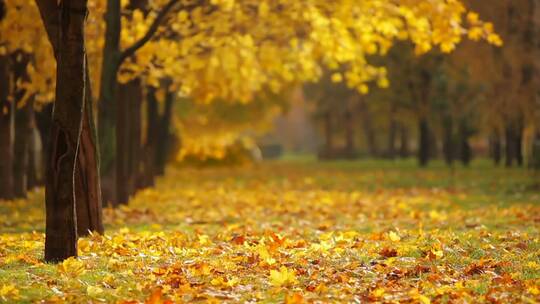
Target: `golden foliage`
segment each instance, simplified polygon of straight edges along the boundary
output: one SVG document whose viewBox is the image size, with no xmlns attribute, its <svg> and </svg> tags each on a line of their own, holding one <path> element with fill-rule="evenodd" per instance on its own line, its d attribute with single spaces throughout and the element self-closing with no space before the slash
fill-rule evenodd
<svg viewBox="0 0 540 304">
<path fill-rule="evenodd" d="M 334 81 L 343 81 L 365 94 L 368 90 L 366 83 L 374 81 L 384 88 L 388 85 L 385 68 L 372 66 L 367 58 L 374 54 L 384 55 L 396 40 L 409 40 L 415 45 L 418 55 L 427 52 L 435 46 L 448 53 L 465 37 L 475 40 L 483 39 L 495 45 L 503 44 L 490 23 L 484 23 L 475 12 L 468 12 L 460 1 L 424 0 L 389 1 L 384 0 L 295 1 L 226 0 L 216 1 L 188 10 L 175 11 L 160 29 L 155 37 L 123 65 L 119 76 L 120 82 L 142 76 L 147 84 L 159 87 L 160 80 L 167 77 L 174 80 L 173 90 L 202 102 L 209 102 L 217 98 L 232 101 L 249 102 L 260 90 L 269 89 L 276 93 L 291 83 L 317 80 L 323 66 L 335 70 L 346 67 L 343 75 L 335 74 Z M 47 102 L 53 100 L 54 84 L 54 59 L 36 7 L 34 1 L 10 0 L 8 4 L 6 19 L 0 24 L 0 53 L 11 53 L 17 49 L 33 54 L 35 59 L 29 67 L 31 81 L 21 84 L 37 95 L 40 101 Z M 88 4 L 90 11 L 86 32 L 88 56 L 94 94 L 98 93 L 105 28 L 105 0 L 91 0 Z M 152 1 L 149 12 L 124 10 L 122 21 L 121 44 L 125 49 L 145 34 L 164 1 Z M 183 0 L 181 4 L 190 4 L 188 0 Z M 129 1 L 121 1 L 124 8 Z"/>
<path fill-rule="evenodd" d="M 253 168 L 195 170 L 170 168 L 169 174 L 156 188 L 140 192 L 127 206 L 105 212 L 108 231 L 106 235 L 94 235 L 79 240 L 79 260 L 70 259 L 59 265 L 42 264 L 43 233 L 29 233 L 24 217 L 11 224 L 24 229 L 0 234 L 0 301 L 12 302 L 16 300 L 32 302 L 44 299 L 52 303 L 100 301 L 124 303 L 162 303 L 198 301 L 215 302 L 238 302 L 257 301 L 290 303 L 371 301 L 388 302 L 436 303 L 447 301 L 497 303 L 539 301 L 540 265 L 538 258 L 540 240 L 538 194 L 523 192 L 516 196 L 500 196 L 498 191 L 512 186 L 515 181 L 527 182 L 526 173 L 476 169 L 455 172 L 455 187 L 442 186 L 451 175 L 447 171 L 381 170 L 362 168 L 340 168 L 336 165 L 303 165 L 264 164 Z M 14 205 L 15 209 L 2 209 L 6 216 L 22 209 Z M 31 208 L 41 208 L 40 199 L 36 200 Z M 414 186 L 407 185 L 407 179 L 412 179 Z"/>
</svg>

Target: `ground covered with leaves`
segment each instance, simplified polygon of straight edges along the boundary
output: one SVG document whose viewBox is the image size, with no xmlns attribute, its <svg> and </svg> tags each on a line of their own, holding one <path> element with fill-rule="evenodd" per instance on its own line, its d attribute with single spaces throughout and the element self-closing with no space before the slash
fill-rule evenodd
<svg viewBox="0 0 540 304">
<path fill-rule="evenodd" d="M 155 188 L 140 192 L 127 207 L 105 211 L 107 234 L 79 239 L 79 259 L 70 259 L 58 265 L 43 263 L 43 196 L 41 192 L 32 193 L 28 201 L 0 202 L 0 302 L 115 302 L 119 303 L 220 302 L 307 303 L 311 302 L 464 303 L 476 302 L 497 303 L 537 303 L 540 299 L 540 195 L 539 178 L 524 170 L 495 169 L 481 163 L 469 168 L 450 170 L 442 167 L 420 170 L 412 163 L 368 162 L 342 163 L 322 163 L 289 161 L 232 169 L 228 168 L 208 169 L 171 168 Z"/>
</svg>

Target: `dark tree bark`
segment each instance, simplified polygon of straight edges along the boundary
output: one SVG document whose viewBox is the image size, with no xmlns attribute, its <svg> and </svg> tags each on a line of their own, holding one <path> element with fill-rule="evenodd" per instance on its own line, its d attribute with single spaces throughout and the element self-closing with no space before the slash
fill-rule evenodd
<svg viewBox="0 0 540 304">
<path fill-rule="evenodd" d="M 143 187 L 149 187 L 154 186 L 155 180 L 155 174 L 156 170 L 155 165 L 155 154 L 159 116 L 158 109 L 158 102 L 156 96 L 156 89 L 148 86 L 146 102 L 146 141 L 144 147 L 144 158 L 143 162 L 144 182 Z"/>
<path fill-rule="evenodd" d="M 429 126 L 428 122 L 426 118 L 420 118 L 418 126 L 419 130 L 418 161 L 420 166 L 423 167 L 427 166 L 429 161 L 430 151 L 430 135 Z"/>
<path fill-rule="evenodd" d="M 144 148 L 142 141 L 142 106 L 144 97 L 143 94 L 142 82 L 140 79 L 136 79 L 137 83 L 137 92 L 135 92 L 134 97 L 128 110 L 130 110 L 129 116 L 130 118 L 129 136 L 130 140 L 129 154 L 130 158 L 130 176 L 132 183 L 130 190 L 130 194 L 133 194 L 137 191 L 145 187 L 145 178 L 143 174 L 144 162 L 142 158 Z M 148 14 L 148 0 L 130 0 L 127 8 L 132 11 L 137 10 L 142 11 L 145 16 Z"/>
<path fill-rule="evenodd" d="M 29 137 L 31 130 L 30 111 L 32 110 L 33 104 L 31 97 L 28 100 L 22 101 L 26 94 L 26 90 L 19 88 L 15 88 L 14 93 L 14 104 L 17 110 L 15 112 L 15 128 L 14 149 L 13 172 L 13 179 L 14 195 L 19 198 L 25 198 L 27 193 L 28 183 L 27 173 L 29 161 L 28 157 Z M 13 65 L 12 67 L 14 83 L 29 80 L 26 70 L 31 58 L 29 54 L 25 54 L 22 50 L 12 54 L 12 59 Z"/>
<path fill-rule="evenodd" d="M 135 190 L 135 183 L 138 173 L 138 151 L 140 148 L 140 108 L 142 96 L 142 89 L 140 79 L 136 79 L 119 86 L 119 92 L 117 101 L 116 138 L 117 155 L 116 166 L 116 183 L 117 199 L 114 205 L 123 204 L 127 204 L 130 196 Z"/>
<path fill-rule="evenodd" d="M 515 132 L 515 143 L 514 141 L 516 157 L 516 162 L 518 166 L 522 167 L 524 163 L 523 148 L 523 141 L 524 123 L 522 118 L 520 118 L 517 122 Z"/>
<path fill-rule="evenodd" d="M 141 188 L 141 175 L 142 161 L 141 157 L 143 148 L 142 143 L 142 113 L 143 91 L 141 80 L 138 79 L 133 94 L 133 99 L 129 108 L 130 126 L 129 130 L 130 130 L 129 136 L 130 142 L 129 152 L 130 158 L 130 166 L 129 171 L 131 183 L 130 192 L 131 195 L 135 194 Z"/>
<path fill-rule="evenodd" d="M 443 130 L 444 134 L 443 139 L 443 153 L 446 164 L 450 166 L 453 165 L 455 158 L 455 144 L 453 128 L 453 122 L 450 117 L 446 117 L 443 122 Z"/>
<path fill-rule="evenodd" d="M 326 155 L 330 156 L 332 153 L 334 149 L 333 135 L 333 131 L 332 116 L 330 110 L 328 110 L 324 115 L 324 130 L 325 142 L 325 146 L 323 150 L 323 154 Z"/>
<path fill-rule="evenodd" d="M 356 150 L 354 138 L 355 134 L 354 133 L 354 123 L 353 114 L 351 110 L 347 110 L 345 114 L 345 122 L 346 140 L 345 153 L 348 158 L 354 158 L 356 155 Z"/>
<path fill-rule="evenodd" d="M 516 139 L 514 127 L 512 124 L 508 123 L 505 130 L 505 166 L 507 167 L 511 167 L 514 165 L 514 161 L 516 158 Z"/>
<path fill-rule="evenodd" d="M 400 156 L 401 158 L 405 158 L 409 157 L 410 154 L 409 149 L 409 133 L 407 127 L 403 125 L 401 125 L 400 130 Z"/>
<path fill-rule="evenodd" d="M 166 92 L 165 99 L 164 110 L 159 122 L 158 127 L 158 133 L 156 151 L 155 166 L 157 175 L 163 175 L 165 172 L 165 168 L 169 152 L 172 135 L 170 132 L 170 127 L 172 116 L 173 107 L 174 101 L 174 94 L 171 92 Z"/>
<path fill-rule="evenodd" d="M 113 202 L 113 206 L 116 206 L 128 203 L 130 183 L 129 174 L 129 117 L 128 108 L 130 105 L 130 83 L 126 84 L 120 84 L 118 87 L 118 92 L 116 108 L 117 108 L 116 115 L 116 156 L 115 162 L 116 170 L 115 179 L 116 198 Z"/>
<path fill-rule="evenodd" d="M 531 163 L 531 167 L 535 170 L 540 170 L 540 131 L 537 131 L 534 138 L 532 148 Z"/>
<path fill-rule="evenodd" d="M 172 135 L 170 130 L 174 101 L 174 93 L 166 93 L 163 112 L 160 116 L 159 111 L 158 102 L 156 96 L 156 89 L 150 86 L 147 91 L 146 106 L 146 140 L 143 149 L 144 155 L 141 159 L 141 164 L 143 168 L 141 173 L 142 187 L 148 187 L 153 185 L 155 176 L 164 174 L 166 162 L 168 157 L 171 144 Z"/>
<path fill-rule="evenodd" d="M 43 185 L 46 172 L 47 165 L 49 158 L 49 149 L 51 141 L 50 138 L 50 132 L 52 121 L 52 117 L 53 103 L 49 103 L 42 108 L 39 112 L 35 113 L 36 122 L 36 126 L 38 130 L 42 145 L 42 155 L 41 160 L 42 162 L 39 167 L 41 170 L 38 175 L 42 178 L 38 182 L 39 185 Z"/>
<path fill-rule="evenodd" d="M 37 161 L 38 157 L 39 149 L 38 151 L 37 141 L 39 137 L 39 134 L 36 129 L 35 112 L 33 106 L 29 109 L 29 118 L 30 128 L 28 131 L 28 138 L 29 138 L 27 154 L 28 154 L 27 180 L 27 189 L 31 190 L 39 185 L 38 170 L 39 165 Z"/>
<path fill-rule="evenodd" d="M 0 56 L 0 159 L 3 161 L 0 161 L 0 199 L 11 199 L 14 197 L 13 188 L 13 174 L 12 170 L 13 166 L 13 111 L 11 102 L 8 101 L 9 91 L 9 71 L 10 69 L 8 56 Z"/>
<path fill-rule="evenodd" d="M 92 230 L 103 234 L 101 190 L 99 175 L 99 155 L 97 145 L 97 136 L 93 114 L 92 96 L 86 56 L 83 52 L 83 60 L 84 66 L 82 79 L 76 78 L 77 84 L 83 83 L 82 96 L 82 101 L 79 108 L 79 127 L 80 131 L 79 144 L 76 157 L 77 163 L 74 167 L 75 171 L 71 181 L 75 188 L 72 195 L 74 202 L 77 206 L 75 210 L 78 219 L 74 221 L 82 236 Z M 48 36 L 54 51 L 57 62 L 57 71 L 59 68 L 61 51 L 70 52 L 65 50 L 60 50 L 60 47 L 70 43 L 62 40 L 61 24 L 64 28 L 73 17 L 66 14 L 68 21 L 62 15 L 66 10 L 77 16 L 76 23 L 81 23 L 83 27 L 87 11 L 87 0 L 72 0 L 61 7 L 54 1 L 36 0 Z M 43 114 L 39 116 L 38 123 L 44 147 L 51 147 L 51 152 L 55 143 L 52 137 L 48 135 L 47 130 L 51 129 L 55 133 L 54 123 L 56 115 L 56 109 L 51 120 L 51 110 L 58 107 L 59 99 L 59 88 L 57 84 L 57 95 L 54 107 L 46 107 Z M 79 35 L 84 34 L 84 29 L 76 31 L 78 25 L 74 25 L 74 36 L 80 39 Z M 45 165 L 46 171 L 46 191 L 49 182 L 49 161 Z M 80 58 L 76 58 L 77 62 L 73 62 L 73 69 L 79 69 Z M 76 111 L 73 109 L 67 109 L 67 105 L 61 105 L 62 111 Z M 46 160 L 55 158 L 54 154 L 47 152 Z M 78 96 L 80 88 L 76 88 L 73 93 Z M 70 42 L 72 44 L 80 44 L 79 40 Z M 61 76 L 57 73 L 57 80 Z M 77 236 L 77 231 L 75 231 L 75 239 Z M 79 50 L 73 50 L 74 54 Z M 70 6 L 65 9 L 65 5 Z M 66 22 L 61 23 L 62 19 Z"/>
<path fill-rule="evenodd" d="M 390 120 L 388 138 L 387 157 L 390 159 L 394 159 L 396 156 L 396 141 L 398 129 L 398 124 L 394 118 L 392 117 Z"/>
<path fill-rule="evenodd" d="M 33 105 L 29 103 L 15 112 L 15 130 L 13 174 L 14 186 L 14 193 L 17 198 L 26 198 L 28 186 L 28 178 L 27 174 L 29 167 L 29 146 L 31 138 L 30 110 Z"/>
<path fill-rule="evenodd" d="M 491 152 L 494 163 L 497 166 L 499 166 L 501 162 L 502 156 L 502 144 L 500 136 L 499 136 L 498 132 L 494 132 L 494 133 L 491 138 L 490 143 L 491 141 Z"/>
<path fill-rule="evenodd" d="M 373 157 L 379 156 L 379 149 L 377 143 L 376 137 L 376 133 L 373 127 L 372 117 L 367 104 L 366 104 L 365 100 L 361 98 L 358 104 L 359 110 L 361 117 L 364 132 L 368 149 L 369 155 Z"/>
<path fill-rule="evenodd" d="M 417 107 L 418 117 L 418 143 L 417 156 L 418 162 L 421 167 L 425 167 L 427 166 L 432 153 L 431 140 L 432 135 L 430 129 L 428 118 L 430 115 L 430 101 L 432 77 L 431 71 L 425 68 L 421 68 L 419 75 L 419 81 L 416 85 L 412 82 L 409 83 L 409 87 L 411 94 L 415 98 L 418 103 Z"/>
<path fill-rule="evenodd" d="M 462 121 L 459 125 L 459 138 L 460 144 L 459 148 L 460 154 L 460 160 L 463 165 L 468 166 L 472 159 L 472 149 L 469 140 L 473 133 L 467 123 L 467 121 Z"/>
<path fill-rule="evenodd" d="M 117 80 L 117 72 L 120 65 L 119 59 L 120 53 L 121 13 L 121 9 L 120 0 L 108 0 L 105 17 L 106 27 L 101 76 L 101 86 L 98 106 L 99 112 L 98 116 L 101 164 L 100 173 L 103 181 L 109 181 L 111 184 L 104 185 L 108 190 L 103 193 L 105 201 L 115 203 L 117 200 L 117 196 L 115 184 L 115 178 L 116 134 L 115 125 L 117 105 L 116 104 Z"/>
<path fill-rule="evenodd" d="M 74 176 L 78 154 L 85 99 L 86 71 L 85 42 L 84 33 L 87 11 L 87 0 L 80 0 L 62 1 L 56 11 L 55 4 L 45 0 L 37 0 L 41 15 L 50 38 L 55 37 L 53 28 L 58 28 L 58 38 L 55 43 L 51 38 L 57 61 L 57 78 L 56 97 L 53 115 L 51 135 L 50 157 L 48 165 L 46 181 L 46 223 L 45 260 L 49 262 L 57 262 L 73 256 L 77 256 L 77 234 L 75 188 Z M 52 16 L 59 14 L 59 20 L 55 22 Z"/>
<path fill-rule="evenodd" d="M 75 188 L 77 219 L 77 229 L 79 236 L 85 236 L 92 232 L 97 232 L 103 235 L 104 229 L 102 215 L 102 200 L 100 179 L 99 172 L 99 150 L 97 146 L 97 133 L 95 127 L 93 113 L 93 104 L 92 93 L 88 70 L 87 67 L 86 72 L 85 101 L 79 151 L 77 161 L 75 180 Z"/>
</svg>

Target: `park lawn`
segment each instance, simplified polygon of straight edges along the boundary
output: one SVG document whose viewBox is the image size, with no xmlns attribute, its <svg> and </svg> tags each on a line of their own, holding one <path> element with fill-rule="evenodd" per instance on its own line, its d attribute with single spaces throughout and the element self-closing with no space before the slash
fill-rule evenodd
<svg viewBox="0 0 540 304">
<path fill-rule="evenodd" d="M 70 259 L 59 265 L 42 263 L 44 214 L 42 190 L 31 193 L 28 200 L 0 203 L 0 302 L 77 302 L 160 303 L 167 300 L 175 302 L 260 302 L 267 303 L 348 302 L 465 303 L 469 302 L 536 303 L 540 300 L 540 178 L 523 169 L 494 169 L 485 161 L 475 162 L 471 168 L 457 167 L 451 170 L 438 163 L 427 169 L 418 169 L 412 161 L 372 161 L 316 163 L 308 158 L 270 162 L 237 168 L 215 168 L 199 169 L 171 167 L 155 188 L 140 191 L 128 205 L 115 210 L 105 209 L 106 234 L 79 239 L 79 259 Z"/>
</svg>

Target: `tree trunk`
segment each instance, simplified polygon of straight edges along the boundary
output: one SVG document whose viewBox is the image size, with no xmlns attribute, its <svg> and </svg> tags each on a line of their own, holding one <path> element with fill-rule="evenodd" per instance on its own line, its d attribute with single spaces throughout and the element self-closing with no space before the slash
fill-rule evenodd
<svg viewBox="0 0 540 304">
<path fill-rule="evenodd" d="M 535 137 L 533 141 L 531 157 L 531 167 L 535 170 L 540 170 L 540 131 L 536 131 Z"/>
<path fill-rule="evenodd" d="M 14 160 L 13 163 L 13 174 L 14 196 L 25 199 L 27 190 L 28 150 L 29 133 L 31 127 L 29 113 L 33 105 L 30 97 L 25 102 L 23 99 L 26 94 L 26 90 L 21 88 L 14 88 L 14 105 L 16 109 L 15 114 Z M 13 83 L 17 83 L 30 80 L 27 73 L 27 65 L 29 64 L 31 57 L 22 51 L 16 51 L 11 55 L 12 59 Z"/>
<path fill-rule="evenodd" d="M 455 146 L 453 130 L 453 122 L 450 117 L 446 117 L 443 122 L 443 129 L 444 133 L 443 140 L 443 153 L 445 161 L 447 165 L 452 166 L 454 162 L 455 156 Z"/>
<path fill-rule="evenodd" d="M 122 204 L 127 203 L 130 196 L 140 187 L 140 172 L 141 128 L 141 107 L 143 95 L 141 80 L 135 79 L 126 84 L 120 86 L 118 101 L 117 124 L 117 179 L 116 179 L 118 195 L 118 199 L 117 203 Z"/>
<path fill-rule="evenodd" d="M 323 154 L 330 156 L 333 152 L 334 147 L 333 138 L 333 134 L 332 117 L 331 112 L 329 109 L 324 115 L 324 126 L 325 142 L 325 146 L 323 152 Z"/>
<path fill-rule="evenodd" d="M 495 165 L 499 167 L 502 157 L 502 145 L 500 137 L 497 131 L 492 135 L 491 140 L 491 151 L 493 160 Z"/>
<path fill-rule="evenodd" d="M 130 177 L 132 185 L 131 184 L 130 194 L 135 194 L 137 190 L 142 189 L 141 174 L 142 161 L 141 157 L 143 148 L 142 145 L 142 115 L 141 110 L 143 98 L 143 87 L 140 79 L 137 79 L 137 82 L 134 87 L 133 98 L 129 107 L 130 111 L 130 132 L 129 136 L 130 140 L 130 146 L 129 150 L 130 156 Z"/>
<path fill-rule="evenodd" d="M 88 1 L 84 0 L 60 1 L 60 15 L 58 39 L 56 51 L 57 63 L 57 74 L 56 99 L 54 108 L 51 135 L 52 143 L 46 181 L 46 222 L 45 261 L 50 262 L 57 262 L 73 256 L 77 256 L 77 232 L 74 178 L 79 146 L 82 121 L 82 115 L 84 111 L 86 74 L 85 46 L 84 33 Z M 41 11 L 41 15 L 44 20 L 50 12 Z M 38 4 L 41 10 L 43 5 Z"/>
<path fill-rule="evenodd" d="M 155 168 L 155 156 L 157 136 L 157 125 L 159 120 L 158 107 L 156 96 L 156 89 L 148 86 L 146 102 L 146 141 L 144 147 L 144 182 L 143 187 L 149 187 L 154 186 L 156 169 Z"/>
<path fill-rule="evenodd" d="M 398 125 L 393 116 L 390 120 L 388 138 L 387 157 L 390 159 L 394 159 L 396 155 L 396 140 L 398 128 Z"/>
<path fill-rule="evenodd" d="M 409 136 L 407 127 L 403 125 L 401 125 L 400 132 L 400 156 L 401 158 L 405 158 L 409 157 L 410 154 L 409 149 Z"/>
<path fill-rule="evenodd" d="M 39 167 L 41 170 L 38 175 L 42 179 L 37 182 L 42 185 L 44 184 L 44 179 L 46 174 L 47 166 L 49 158 L 49 148 L 51 144 L 50 133 L 52 126 L 52 117 L 53 103 L 45 105 L 40 112 L 35 113 L 36 121 L 36 125 L 41 139 L 42 147 L 42 155 L 41 160 L 42 162 Z"/>
<path fill-rule="evenodd" d="M 125 84 L 121 84 L 119 88 L 117 101 L 116 140 L 117 155 L 116 160 L 116 184 L 117 198 L 115 205 L 128 203 L 130 195 L 134 193 L 136 175 L 135 168 L 139 165 L 136 156 L 140 143 L 140 126 L 134 126 L 140 123 L 140 118 L 137 122 L 137 112 L 140 112 L 140 106 L 142 95 L 142 87 L 139 79 L 135 79 Z"/>
<path fill-rule="evenodd" d="M 171 139 L 170 126 L 172 117 L 172 113 L 174 100 L 174 94 L 168 91 L 165 96 L 165 101 L 164 110 L 159 122 L 158 127 L 159 125 L 158 133 L 156 151 L 156 164 L 155 166 L 157 175 L 163 175 L 165 171 L 166 164 L 169 153 Z"/>
<path fill-rule="evenodd" d="M 419 166 L 423 167 L 427 166 L 429 161 L 430 151 L 430 135 L 428 122 L 426 118 L 422 117 L 419 121 L 419 135 L 418 158 Z"/>
<path fill-rule="evenodd" d="M 472 134 L 471 130 L 468 126 L 467 121 L 462 121 L 459 126 L 460 151 L 460 159 L 463 165 L 468 166 L 470 163 L 472 159 L 472 149 L 470 145 L 469 140 Z"/>
<path fill-rule="evenodd" d="M 354 121 L 353 116 L 351 112 L 351 110 L 347 110 L 345 114 L 346 139 L 346 146 L 345 148 L 346 156 L 350 158 L 354 158 L 356 154 L 356 151 L 354 139 Z"/>
<path fill-rule="evenodd" d="M 360 99 L 359 106 L 359 112 L 361 116 L 365 137 L 366 135 L 366 141 L 368 149 L 369 155 L 376 158 L 379 154 L 376 138 L 375 129 L 374 131 L 373 124 L 371 114 L 369 113 L 369 109 L 364 99 Z"/>
<path fill-rule="evenodd" d="M 130 174 L 133 184 L 129 194 L 133 194 L 138 190 L 143 189 L 146 185 L 146 178 L 143 173 L 143 169 L 145 166 L 144 160 L 142 158 L 143 152 L 145 148 L 142 142 L 142 105 L 144 97 L 142 83 L 141 79 L 136 79 L 136 87 L 134 87 L 134 95 L 129 108 L 130 124 L 130 132 L 129 136 L 130 140 L 130 145 L 129 149 L 130 157 Z M 127 8 L 130 10 L 141 10 L 146 17 L 148 10 L 148 0 L 130 0 Z"/>
<path fill-rule="evenodd" d="M 30 127 L 28 131 L 28 139 L 29 139 L 27 152 L 28 156 L 27 177 L 27 189 L 31 190 L 38 186 L 38 169 L 39 165 L 37 161 L 39 158 L 38 154 L 40 151 L 38 146 L 39 134 L 36 129 L 36 125 L 35 112 L 33 106 L 29 110 L 29 121 Z"/>
<path fill-rule="evenodd" d="M 14 195 L 13 190 L 13 174 L 12 170 L 13 166 L 13 112 L 11 102 L 8 101 L 9 93 L 9 58 L 6 56 L 0 56 L 0 160 L 0 199 L 12 199 Z"/>
<path fill-rule="evenodd" d="M 97 145 L 97 137 L 93 114 L 93 105 L 92 92 L 87 68 L 86 72 L 85 101 L 79 151 L 77 161 L 75 180 L 77 223 L 77 229 L 79 236 L 85 236 L 92 232 L 103 234 L 104 230 L 102 215 L 102 200 L 100 179 L 99 172 L 99 151 Z"/>
<path fill-rule="evenodd" d="M 419 71 L 420 83 L 416 87 L 418 88 L 417 95 L 418 106 L 417 111 L 419 113 L 418 130 L 418 160 L 420 167 L 427 167 L 431 154 L 431 138 L 432 136 L 428 120 L 430 116 L 430 101 L 432 77 L 431 73 L 428 69 L 423 68 Z M 414 92 L 415 85 L 410 85 L 411 93 Z"/>
<path fill-rule="evenodd" d="M 515 132 L 513 126 L 509 123 L 508 123 L 505 130 L 505 163 L 506 167 L 512 167 L 514 163 L 514 161 L 516 157 L 516 145 Z"/>
<path fill-rule="evenodd" d="M 115 161 L 116 173 L 115 177 L 116 189 L 116 198 L 112 205 L 114 206 L 123 205 L 128 203 L 129 197 L 130 180 L 129 179 L 129 126 L 129 116 L 128 109 L 130 105 L 130 96 L 129 92 L 131 84 L 120 84 L 118 87 L 118 91 L 116 103 L 116 154 Z"/>
<path fill-rule="evenodd" d="M 115 171 L 116 143 L 116 112 L 117 72 L 119 67 L 120 49 L 121 15 L 121 9 L 120 0 L 108 0 L 105 18 L 106 24 L 106 28 L 101 75 L 101 86 L 98 106 L 99 108 L 98 123 L 98 127 L 100 143 L 99 147 L 101 159 L 100 173 L 104 186 L 103 197 L 104 201 L 115 203 L 117 200 Z"/>
<path fill-rule="evenodd" d="M 523 148 L 523 141 L 524 125 L 523 118 L 520 118 L 517 123 L 515 131 L 515 143 L 514 141 L 516 157 L 516 162 L 518 166 L 522 167 L 524 163 Z"/>
<path fill-rule="evenodd" d="M 15 112 L 15 130 L 14 153 L 13 173 L 14 191 L 15 196 L 19 198 L 26 198 L 28 186 L 28 178 L 27 174 L 29 165 L 29 144 L 31 132 L 30 115 L 30 111 L 32 107 L 32 103 L 28 103 Z"/>
</svg>

